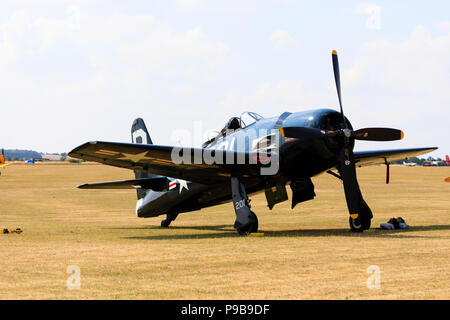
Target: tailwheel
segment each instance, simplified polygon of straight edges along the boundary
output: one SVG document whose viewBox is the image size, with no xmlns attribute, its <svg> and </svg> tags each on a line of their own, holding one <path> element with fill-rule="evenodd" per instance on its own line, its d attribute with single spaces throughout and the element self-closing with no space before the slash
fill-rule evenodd
<svg viewBox="0 0 450 320">
<path fill-rule="evenodd" d="M 234 227 L 240 235 L 247 235 L 251 233 L 254 233 L 258 231 L 258 219 L 256 215 L 251 210 L 248 216 L 248 221 L 249 222 L 244 225 L 240 225 L 242 224 L 237 221 L 235 221 Z"/>
<path fill-rule="evenodd" d="M 161 227 L 164 228 L 168 228 L 170 226 L 171 222 L 175 220 L 178 215 L 178 213 L 176 212 L 169 212 L 171 213 L 167 213 L 167 218 L 161 221 Z"/>
<path fill-rule="evenodd" d="M 172 221 L 168 221 L 167 219 L 165 219 L 161 221 L 161 227 L 164 228 L 168 228 L 171 222 Z"/>
</svg>

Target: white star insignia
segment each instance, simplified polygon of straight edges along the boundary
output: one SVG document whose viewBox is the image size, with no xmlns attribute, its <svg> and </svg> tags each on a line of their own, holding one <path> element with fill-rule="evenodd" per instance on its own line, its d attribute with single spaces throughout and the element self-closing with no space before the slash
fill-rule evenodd
<svg viewBox="0 0 450 320">
<path fill-rule="evenodd" d="M 136 154 L 134 154 L 122 153 L 122 156 L 118 158 L 125 160 L 129 160 L 135 163 L 140 161 L 141 160 L 146 158 L 147 151 L 144 151 L 144 152 Z"/>
<path fill-rule="evenodd" d="M 179 179 L 177 179 L 177 180 L 179 184 L 179 192 L 180 194 L 184 187 L 186 190 L 190 190 L 189 189 L 187 185 L 187 181 Z"/>
</svg>

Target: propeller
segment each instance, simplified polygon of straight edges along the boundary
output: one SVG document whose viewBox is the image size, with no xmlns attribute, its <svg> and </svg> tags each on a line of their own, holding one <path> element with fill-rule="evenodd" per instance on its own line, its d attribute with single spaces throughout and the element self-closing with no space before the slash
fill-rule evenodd
<svg viewBox="0 0 450 320">
<path fill-rule="evenodd" d="M 344 189 L 348 210 L 350 215 L 353 220 L 358 221 L 360 208 L 360 204 L 363 200 L 357 179 L 352 142 L 355 140 L 378 141 L 393 141 L 403 139 L 404 134 L 401 130 L 388 128 L 364 128 L 354 131 L 349 128 L 344 114 L 342 102 L 339 66 L 337 53 L 334 49 L 332 53 L 332 59 L 334 75 L 341 114 L 345 128 L 333 131 L 329 131 L 316 128 L 304 127 L 283 127 L 279 129 L 282 136 L 289 138 L 329 139 L 330 138 L 341 137 L 342 141 L 342 147 L 340 148 L 338 157 L 340 174 L 343 182 Z"/>
<path fill-rule="evenodd" d="M 353 138 L 357 140 L 376 141 L 391 141 L 400 140 L 404 138 L 404 134 L 401 130 L 388 128 L 365 128 L 354 131 L 350 131 L 350 138 Z M 304 127 L 284 127 L 279 129 L 283 136 L 289 138 L 330 138 L 344 135 L 344 130 L 329 131 L 316 128 Z"/>
</svg>

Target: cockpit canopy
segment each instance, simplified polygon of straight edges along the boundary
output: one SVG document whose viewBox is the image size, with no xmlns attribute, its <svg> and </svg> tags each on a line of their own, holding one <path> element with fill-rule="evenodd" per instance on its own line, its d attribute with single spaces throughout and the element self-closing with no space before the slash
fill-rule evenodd
<svg viewBox="0 0 450 320">
<path fill-rule="evenodd" d="M 233 117 L 228 121 L 224 127 L 217 136 L 203 143 L 203 147 L 213 144 L 215 140 L 216 141 L 222 137 L 224 137 L 231 132 L 237 130 L 245 128 L 264 118 L 262 116 L 254 112 L 244 112 L 238 117 Z"/>
<path fill-rule="evenodd" d="M 240 116 L 239 120 L 240 122 L 241 128 L 244 128 L 264 118 L 260 115 L 254 112 L 243 112 Z"/>
</svg>

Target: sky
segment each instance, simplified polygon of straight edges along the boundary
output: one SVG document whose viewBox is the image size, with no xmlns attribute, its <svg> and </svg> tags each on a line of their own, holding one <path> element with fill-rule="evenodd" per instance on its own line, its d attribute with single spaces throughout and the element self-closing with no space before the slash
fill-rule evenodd
<svg viewBox="0 0 450 320">
<path fill-rule="evenodd" d="M 87 0 L 1 0 L 0 7 L 0 145 L 7 149 L 31 149 L 42 152 L 67 152 L 85 142 L 94 140 L 131 142 L 130 126 L 136 117 L 144 118 L 154 144 L 169 145 L 199 146 L 213 130 L 220 130 L 231 116 L 238 116 L 245 111 L 253 111 L 265 117 L 277 116 L 286 111 L 294 112 L 324 107 L 339 110 L 332 69 L 331 50 L 338 50 L 344 111 L 355 129 L 366 127 L 393 127 L 405 131 L 405 139 L 397 142 L 357 142 L 355 150 L 425 147 L 437 146 L 441 149 L 428 155 L 441 158 L 450 153 L 449 131 L 450 109 L 450 2 L 445 0 L 419 1 L 408 0 L 363 2 L 359 1 L 231 0 L 223 1 L 203 0 L 129 1 Z"/>
</svg>

